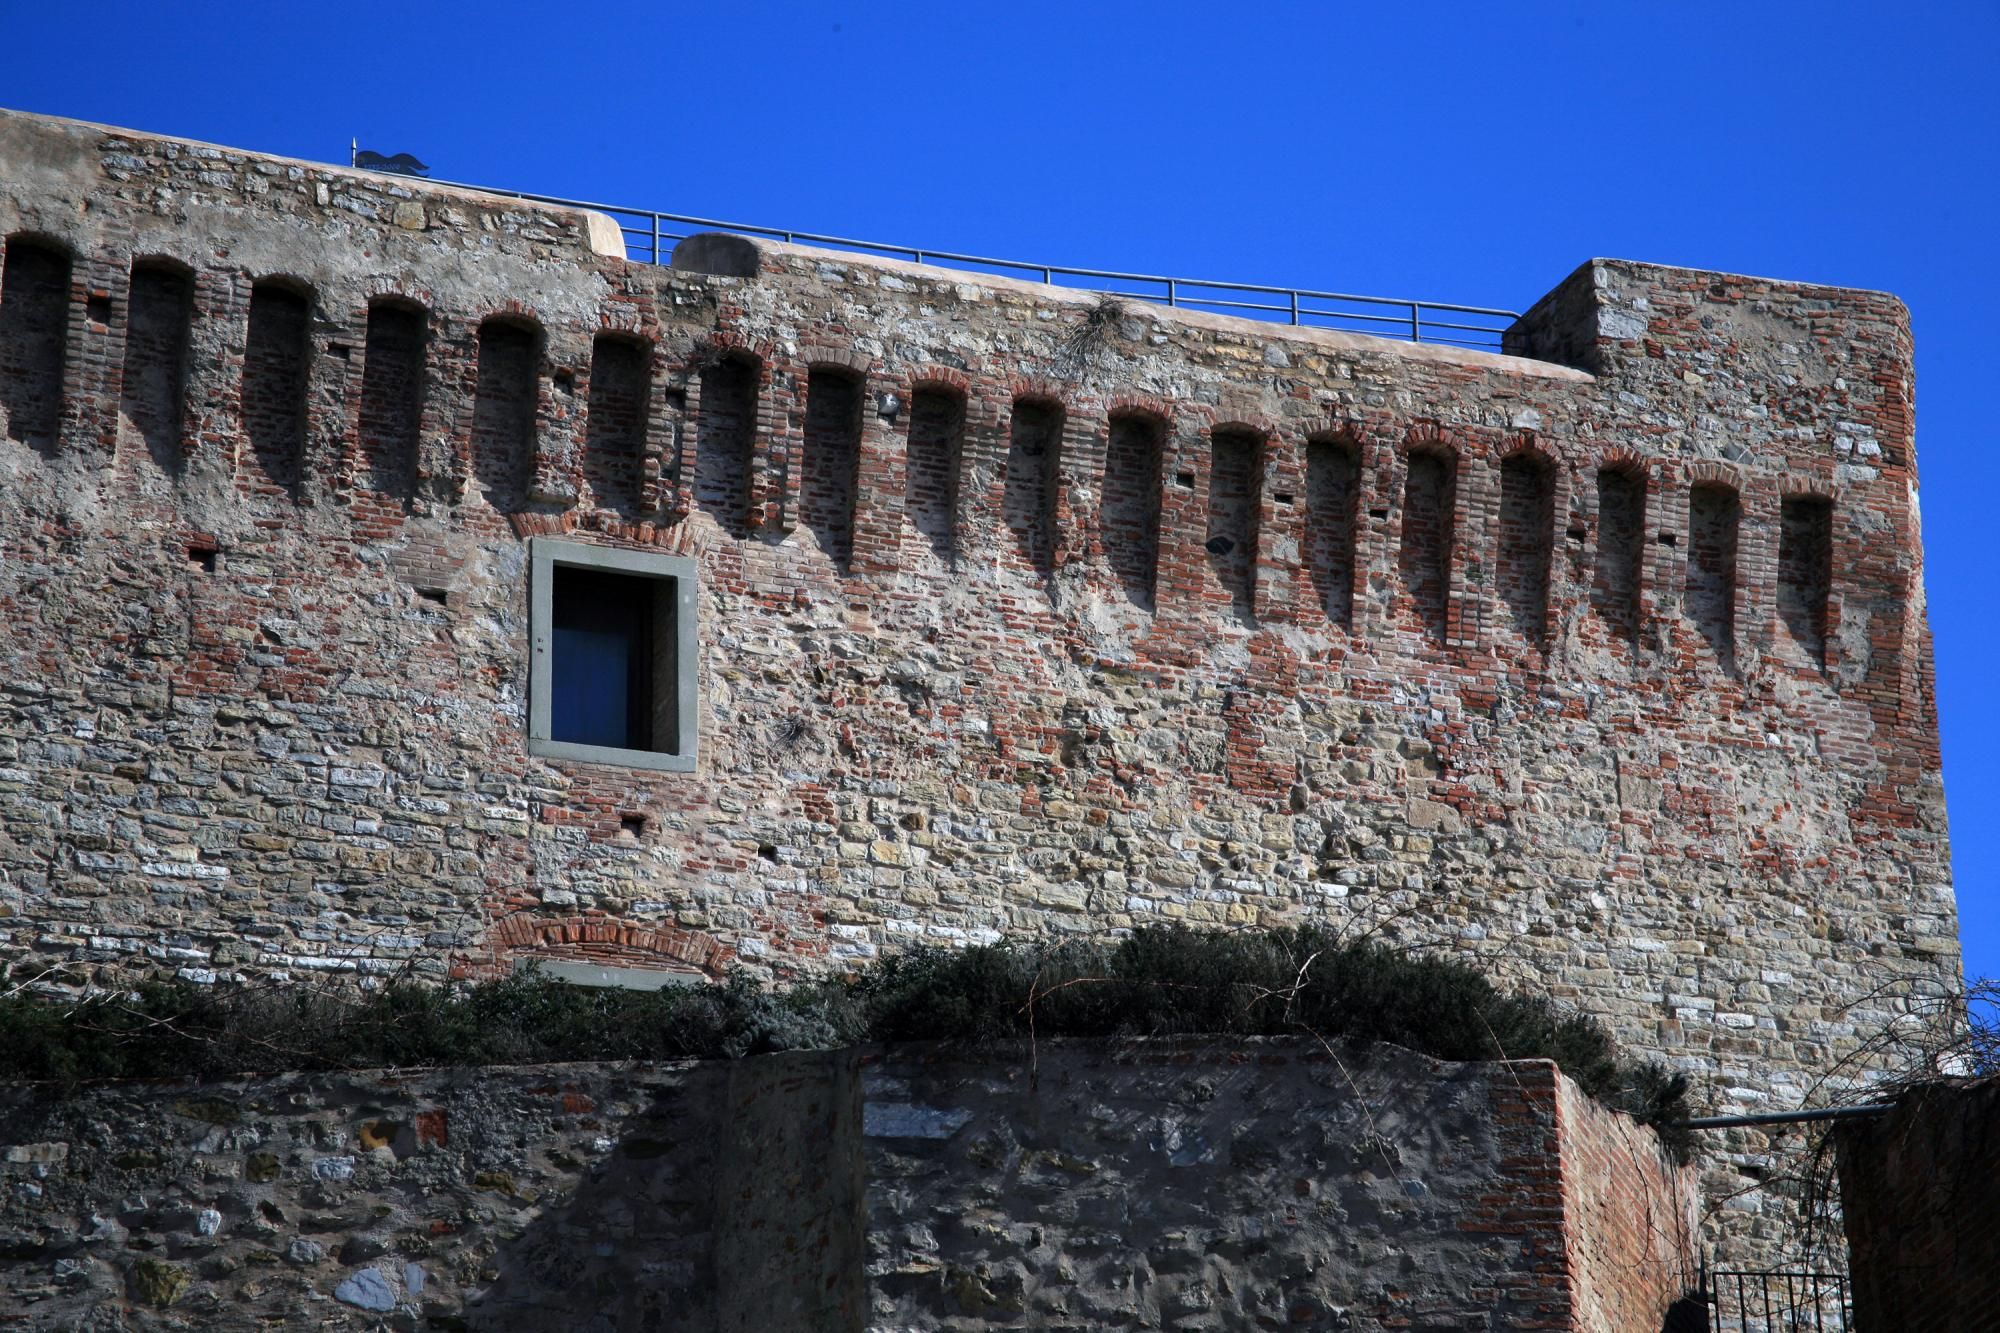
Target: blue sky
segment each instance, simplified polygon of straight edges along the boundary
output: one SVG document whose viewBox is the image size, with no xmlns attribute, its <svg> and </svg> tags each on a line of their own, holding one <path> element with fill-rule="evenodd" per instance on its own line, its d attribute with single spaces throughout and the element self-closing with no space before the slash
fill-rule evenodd
<svg viewBox="0 0 2000 1333">
<path fill-rule="evenodd" d="M 2000 251 L 1990 241 L 2000 185 L 2000 4 L 1768 4 L 1270 5 L 1253 3 L 796 5 L 746 3 L 379 5 L 95 3 L 84 8 L 0 0 L 0 104 L 319 160 L 344 161 L 350 137 L 382 152 L 414 151 L 441 177 L 713 217 L 1064 263 L 1523 308 L 1589 256 L 1615 256 L 1896 292 L 1912 308 L 1918 351 L 1918 441 L 1952 830 L 1968 972 L 2000 976 L 2000 769 L 2000 706 L 1979 682 L 2000 658 L 2000 618 L 1984 605 L 1989 456 L 1987 340 L 2000 332 Z"/>
</svg>

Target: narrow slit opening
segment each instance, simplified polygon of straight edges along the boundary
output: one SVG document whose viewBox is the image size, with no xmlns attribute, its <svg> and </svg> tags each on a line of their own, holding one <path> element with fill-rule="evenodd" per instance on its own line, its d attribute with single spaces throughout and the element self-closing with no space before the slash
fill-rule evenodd
<svg viewBox="0 0 2000 1333">
<path fill-rule="evenodd" d="M 912 396 L 907 437 L 905 511 L 916 532 L 926 540 L 933 555 L 948 566 L 956 556 L 956 527 L 967 402 L 962 394 L 937 388 L 918 388 Z"/>
<path fill-rule="evenodd" d="M 695 506 L 709 514 L 730 536 L 748 536 L 751 487 L 751 464 L 756 427 L 757 399 L 761 367 L 755 359 L 741 354 L 729 354 L 703 367 L 700 376 L 700 396 L 694 488 Z"/>
<path fill-rule="evenodd" d="M 1826 662 L 1828 602 L 1831 582 L 1832 502 L 1821 497 L 1801 496 L 1784 498 L 1781 503 L 1778 572 L 1778 607 L 1781 626 L 1796 655 L 1815 668 L 1824 672 Z"/>
<path fill-rule="evenodd" d="M 1307 574 L 1315 602 L 1331 625 L 1351 627 L 1359 484 L 1359 451 L 1349 442 L 1337 439 L 1313 439 L 1307 444 L 1306 513 L 1305 551 Z"/>
<path fill-rule="evenodd" d="M 241 393 L 242 422 L 254 470 L 251 484 L 295 498 L 302 475 L 306 432 L 306 403 L 309 380 L 311 299 L 289 284 L 267 281 L 254 284 L 250 304 Z"/>
<path fill-rule="evenodd" d="M 1215 578 L 1233 616 L 1247 625 L 1253 618 L 1257 545 L 1258 505 L 1260 500 L 1263 444 L 1261 438 L 1251 431 L 1226 429 L 1212 433 L 1206 549 Z"/>
<path fill-rule="evenodd" d="M 157 468 L 169 476 L 179 476 L 185 463 L 182 430 L 188 347 L 192 310 L 192 284 L 187 274 L 172 266 L 143 262 L 134 266 L 130 281 L 120 395 L 120 433 L 137 438 Z"/>
<path fill-rule="evenodd" d="M 1129 603 L 1146 611 L 1155 609 L 1160 511 L 1160 473 L 1165 431 L 1163 423 L 1148 415 L 1127 413 L 1113 416 L 1109 423 L 1100 515 L 1103 551 Z"/>
<path fill-rule="evenodd" d="M 809 371 L 799 491 L 800 520 L 841 572 L 851 565 L 863 400 L 861 377 L 843 370 L 820 368 Z"/>
<path fill-rule="evenodd" d="M 593 343 L 586 418 L 584 476 L 595 505 L 624 514 L 637 514 L 642 498 L 651 349 L 637 338 L 601 334 Z"/>
<path fill-rule="evenodd" d="M 1515 632 L 1532 644 L 1543 645 L 1547 634 L 1548 593 L 1554 513 L 1554 468 L 1545 461 L 1528 454 L 1514 454 L 1503 461 L 1501 469 L 1500 538 L 1497 569 L 1500 593 Z"/>
<path fill-rule="evenodd" d="M 416 492 L 420 427 L 423 404 L 427 319 L 420 309 L 399 303 L 379 302 L 369 307 L 364 346 L 359 426 L 361 461 L 370 490 L 403 500 L 412 498 Z"/>
<path fill-rule="evenodd" d="M 1055 490 L 1064 413 L 1060 405 L 1022 399 L 1016 402 L 1012 414 L 1002 517 L 1013 535 L 1017 556 L 1044 577 L 1052 571 Z"/>
<path fill-rule="evenodd" d="M 0 267 L 0 411 L 6 436 L 48 457 L 57 451 L 61 429 L 72 263 L 67 252 L 24 236 L 8 237 Z"/>
<path fill-rule="evenodd" d="M 506 319 L 487 319 L 479 328 L 472 440 L 474 474 L 488 505 L 501 512 L 513 512 L 525 503 L 527 483 L 532 465 L 538 404 L 542 339 L 539 327 Z"/>
</svg>

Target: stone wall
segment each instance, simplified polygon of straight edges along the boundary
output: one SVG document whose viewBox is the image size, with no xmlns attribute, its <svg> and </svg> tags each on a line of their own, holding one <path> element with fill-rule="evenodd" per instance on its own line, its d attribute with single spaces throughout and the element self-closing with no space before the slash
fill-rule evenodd
<svg viewBox="0 0 2000 1333">
<path fill-rule="evenodd" d="M 1411 1328 L 1653 1330 L 1691 1273 L 1694 1172 L 1670 1164 L 1650 1132 L 1589 1103 L 1546 1062 L 1448 1066 L 1388 1047 L 1332 1050 L 1308 1038 L 1238 1042 L 1054 1042 L 971 1053 L 917 1045 L 654 1067 L 598 1066 L 292 1076 L 204 1085 L 112 1085 L 61 1098 L 30 1088 L 0 1093 L 0 1305 L 10 1326 L 37 1330 L 343 1328 L 678 1330 Z"/>
<path fill-rule="evenodd" d="M 1625 1042 L 1679 1062 L 1718 1110 L 1788 1107 L 1894 1011 L 1901 982 L 1958 975 L 1921 574 L 1907 315 L 1890 296 L 1610 261 L 1588 263 L 1521 320 L 1504 356 L 1218 317 L 850 255 L 719 239 L 681 252 L 725 273 L 634 266 L 605 251 L 603 219 L 448 189 L 41 118 L 0 114 L 0 411 L 0 609 L 14 629 L 0 648 L 0 956 L 43 988 L 105 986 L 146 968 L 194 979 L 482 975 L 539 955 L 712 976 L 733 963 L 770 975 L 844 967 L 895 947 L 1178 921 L 1221 927 L 1325 919 L 1450 949 L 1601 1016 Z M 538 535 L 687 554 L 699 564 L 699 757 L 686 775 L 528 754 L 528 540 Z M 1718 1160 L 1713 1187 L 1753 1246 L 1779 1234 L 1750 1180 Z"/>
<path fill-rule="evenodd" d="M 1849 1248 L 1855 1322 L 1858 1332 L 1946 1333 L 1992 1326 L 2000 1307 L 2000 1079 L 1967 1084 L 1940 1083 L 1904 1092 L 1895 1111 L 1879 1118 L 1842 1122 L 1834 1132 L 1842 1217 Z"/>
</svg>

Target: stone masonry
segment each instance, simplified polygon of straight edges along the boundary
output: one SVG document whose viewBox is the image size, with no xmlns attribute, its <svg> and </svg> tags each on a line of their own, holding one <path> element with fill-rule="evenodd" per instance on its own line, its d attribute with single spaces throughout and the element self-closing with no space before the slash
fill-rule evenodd
<svg viewBox="0 0 2000 1333">
<path fill-rule="evenodd" d="M 200 1084 L 103 1084 L 66 1098 L 28 1087 L 0 1091 L 0 1325 L 27 1333 L 394 1329 L 606 1333 L 916 1333 L 920 1330 L 1574 1330 L 1578 1333 L 1654 1333 L 1693 1275 L 1694 1172 L 1669 1162 L 1652 1133 L 1594 1103 L 1545 1061 L 1446 1065 L 1388 1046 L 1337 1048 L 1293 1039 L 1009 1043 L 979 1051 L 917 1045 L 649 1065 L 565 1065 L 486 1070 L 298 1074 Z"/>
<path fill-rule="evenodd" d="M 1891 296 L 1606 260 L 1584 264 L 1513 326 L 1506 356 L 1204 315 L 933 268 L 718 236 L 682 243 L 673 269 L 630 264 L 603 217 L 75 123 L 0 112 L 0 789 L 0 949 L 14 983 L 81 990 L 151 969 L 197 980 L 484 976 L 538 956 L 711 977 L 736 964 L 773 977 L 847 966 L 896 947 L 1173 922 L 1232 927 L 1324 919 L 1452 950 L 1578 1006 L 1689 1071 L 1717 1110 L 1786 1109 L 1894 1013 L 1907 986 L 1959 975 L 1917 518 L 1909 322 Z M 530 542 L 548 537 L 690 557 L 698 570 L 698 757 L 690 774 L 535 757 L 527 751 Z M 1709 1163 L 1732 1243 L 1754 1248 L 1778 1234 L 1750 1134 Z"/>
</svg>

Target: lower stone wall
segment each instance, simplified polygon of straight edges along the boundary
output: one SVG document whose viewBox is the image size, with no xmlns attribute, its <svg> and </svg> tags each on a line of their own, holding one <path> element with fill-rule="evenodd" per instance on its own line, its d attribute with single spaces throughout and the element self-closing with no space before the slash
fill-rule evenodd
<svg viewBox="0 0 2000 1333">
<path fill-rule="evenodd" d="M 1951 1333 L 1993 1327 L 2000 1318 L 2000 1078 L 1967 1085 L 1941 1084 L 1908 1092 L 1895 1111 L 1880 1118 L 1842 1122 L 1835 1133 L 1842 1210 L 1848 1243 L 1856 1329 L 1863 1333 Z"/>
<path fill-rule="evenodd" d="M 1689 1270 L 1693 1174 L 1669 1164 L 1645 1130 L 1588 1102 L 1546 1062 L 1445 1065 L 1390 1047 L 1334 1050 L 1314 1041 L 1046 1042 L 976 1051 L 908 1045 L 701 1063 L 291 1075 L 199 1085 L 105 1084 L 65 1098 L 35 1087 L 0 1092 L 0 1327 L 36 1330 L 311 1329 L 508 1330 L 864 1330 L 1345 1328 L 1656 1329 Z"/>
</svg>

